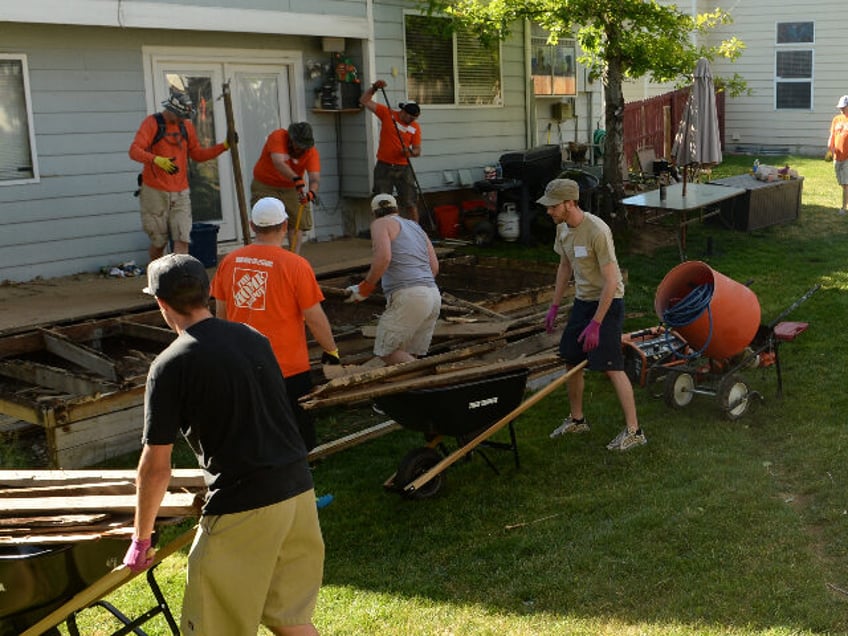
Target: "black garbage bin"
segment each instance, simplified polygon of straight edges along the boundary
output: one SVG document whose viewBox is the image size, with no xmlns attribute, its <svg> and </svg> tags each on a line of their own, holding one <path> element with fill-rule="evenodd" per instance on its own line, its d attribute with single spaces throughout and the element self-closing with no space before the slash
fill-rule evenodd
<svg viewBox="0 0 848 636">
<path fill-rule="evenodd" d="M 579 169 L 573 168 L 562 171 L 557 178 L 570 179 L 577 182 L 580 192 L 579 205 L 585 211 L 594 212 L 595 206 L 595 195 L 598 189 L 599 183 L 599 178 L 590 173 Z"/>
</svg>

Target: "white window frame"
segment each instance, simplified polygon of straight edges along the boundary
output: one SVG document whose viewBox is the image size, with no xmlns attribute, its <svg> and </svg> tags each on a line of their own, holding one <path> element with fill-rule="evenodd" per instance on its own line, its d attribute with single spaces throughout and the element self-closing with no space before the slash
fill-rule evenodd
<svg viewBox="0 0 848 636">
<path fill-rule="evenodd" d="M 452 103 L 441 103 L 437 104 L 420 102 L 428 108 L 502 108 L 504 104 L 503 59 L 502 43 L 498 42 L 498 71 L 497 75 L 498 89 L 498 95 L 492 103 L 463 103 L 459 101 L 461 84 L 459 74 L 458 56 L 459 57 L 457 41 L 458 34 L 454 32 L 451 37 L 452 41 L 454 94 Z M 414 16 L 429 19 L 439 19 L 446 20 L 450 19 L 440 16 L 430 16 L 414 11 L 403 11 L 401 28 L 403 39 L 404 77 L 407 83 L 407 98 L 411 98 L 408 92 L 409 78 L 408 47 L 406 39 L 406 26 L 408 16 Z"/>
<path fill-rule="evenodd" d="M 811 20 L 787 20 L 775 22 L 774 88 L 774 111 L 812 111 L 814 106 L 813 101 L 814 92 L 813 79 L 815 75 L 814 71 L 815 57 L 815 22 Z M 778 57 L 783 53 L 797 53 L 810 52 L 810 76 L 803 78 L 798 77 L 786 78 L 778 76 Z M 781 85 L 801 83 L 809 84 L 809 107 L 795 107 L 779 106 L 778 101 L 778 90 Z M 794 42 L 778 42 L 779 25 L 792 23 L 809 24 L 813 27 L 812 40 L 809 42 L 802 41 Z"/>
<path fill-rule="evenodd" d="M 5 60 L 18 60 L 21 64 L 21 68 L 24 98 L 27 116 L 28 138 L 32 167 L 33 176 L 21 179 L 16 179 L 0 180 L 0 187 L 36 183 L 40 183 L 40 174 L 36 146 L 32 107 L 31 91 L 29 77 L 27 58 L 26 54 L 0 53 L 0 59 Z"/>
</svg>

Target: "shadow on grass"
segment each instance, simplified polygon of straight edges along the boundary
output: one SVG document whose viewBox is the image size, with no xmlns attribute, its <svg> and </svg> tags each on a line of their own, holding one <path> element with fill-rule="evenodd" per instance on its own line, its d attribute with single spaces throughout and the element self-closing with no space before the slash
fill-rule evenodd
<svg viewBox="0 0 848 636">
<path fill-rule="evenodd" d="M 639 625 L 640 633 L 846 633 L 845 599 L 828 586 L 848 587 L 848 524 L 844 500 L 848 476 L 844 455 L 848 439 L 843 423 L 848 412 L 841 371 L 847 348 L 843 332 L 848 316 L 848 222 L 826 205 L 806 205 L 798 223 L 743 234 L 712 225 L 693 226 L 689 232 L 690 258 L 702 260 L 731 279 L 750 283 L 762 307 L 762 321 L 766 325 L 817 282 L 823 287 L 785 319 L 809 321 L 810 329 L 782 349 L 784 397 L 778 400 L 774 367 L 744 372 L 750 387 L 764 396 L 739 422 L 723 421 L 714 399 L 698 395 L 685 410 L 673 410 L 654 397 L 657 387 L 637 389 L 637 405 L 649 445 L 620 456 L 603 448 L 624 423 L 608 381 L 591 373 L 587 377 L 586 410 L 593 427 L 591 433 L 551 441 L 547 435 L 569 411 L 564 388 L 520 417 L 517 426 L 522 468 L 516 472 L 508 455 L 492 455 L 502 472 L 498 477 L 478 458 L 447 469 L 445 490 L 433 499 L 411 502 L 380 488 L 403 454 L 423 441 L 411 431 L 399 432 L 328 460 L 315 472 L 322 489 L 334 492 L 337 501 L 320 516 L 327 546 L 326 584 L 457 606 L 475 605 L 491 613 L 550 618 L 544 633 L 561 633 L 562 620 Z M 628 270 L 627 330 L 657 323 L 652 296 L 663 276 L 679 262 L 675 245 L 649 256 L 621 254 L 622 267 Z M 548 258 L 549 247 L 520 250 L 529 258 Z M 504 255 L 515 256 L 520 248 L 509 247 Z M 327 613 L 344 611 L 330 602 Z"/>
</svg>

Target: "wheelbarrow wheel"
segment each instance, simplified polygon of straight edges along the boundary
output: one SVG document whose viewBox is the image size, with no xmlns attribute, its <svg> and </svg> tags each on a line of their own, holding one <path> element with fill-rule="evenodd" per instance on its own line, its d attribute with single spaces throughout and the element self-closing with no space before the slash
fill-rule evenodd
<svg viewBox="0 0 848 636">
<path fill-rule="evenodd" d="M 443 473 L 439 473 L 419 488 L 411 492 L 406 491 L 405 487 L 441 461 L 442 457 L 435 449 L 428 447 L 421 447 L 409 451 L 402 459 L 398 467 L 395 478 L 395 487 L 406 497 L 412 499 L 425 499 L 436 495 L 442 488 L 444 481 Z"/>
<path fill-rule="evenodd" d="M 681 409 L 689 405 L 694 397 L 695 380 L 691 374 L 683 371 L 671 370 L 665 378 L 664 391 L 664 398 L 667 405 L 671 407 Z"/>
<path fill-rule="evenodd" d="M 730 421 L 738 419 L 744 415 L 749 405 L 750 392 L 748 387 L 744 380 L 738 375 L 730 375 L 722 380 L 719 386 L 718 395 L 719 403 L 725 417 Z"/>
</svg>

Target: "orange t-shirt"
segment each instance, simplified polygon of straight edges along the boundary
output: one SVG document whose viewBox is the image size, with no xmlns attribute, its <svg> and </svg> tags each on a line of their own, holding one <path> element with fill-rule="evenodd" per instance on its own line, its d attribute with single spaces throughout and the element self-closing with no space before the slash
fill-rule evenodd
<svg viewBox="0 0 848 636">
<path fill-rule="evenodd" d="M 829 146 L 833 146 L 835 159 L 838 161 L 845 161 L 848 157 L 848 117 L 840 113 L 832 119 L 830 133 Z"/>
<path fill-rule="evenodd" d="M 180 192 L 189 188 L 188 173 L 188 157 L 197 162 L 204 162 L 222 154 L 226 149 L 223 143 L 206 148 L 201 146 L 191 120 L 184 120 L 187 139 L 182 136 L 178 122 L 166 122 L 165 136 L 153 146 L 150 146 L 158 131 L 158 124 L 154 116 L 150 115 L 143 120 L 129 149 L 130 158 L 144 165 L 142 176 L 144 184 L 158 190 L 170 192 Z M 162 156 L 172 159 L 179 169 L 171 176 L 153 163 L 155 156 Z"/>
<path fill-rule="evenodd" d="M 399 120 L 399 111 L 392 110 L 383 104 L 377 103 L 375 113 L 381 122 L 380 136 L 377 156 L 378 160 L 387 163 L 399 165 L 405 165 L 409 163 L 408 159 L 403 153 L 398 132 L 399 131 L 405 147 L 421 146 L 421 130 L 419 125 L 414 121 L 409 124 L 405 124 Z"/>
<path fill-rule="evenodd" d="M 268 338 L 285 378 L 310 370 L 310 365 L 303 311 L 325 300 L 310 264 L 305 258 L 277 246 L 254 244 L 236 250 L 225 256 L 219 265 L 211 284 L 211 296 L 226 303 L 226 319 L 251 325 Z"/>
<path fill-rule="evenodd" d="M 279 188 L 293 188 L 294 184 L 291 180 L 285 177 L 276 169 L 270 154 L 281 154 L 285 156 L 284 162 L 301 178 L 305 172 L 320 172 L 320 159 L 318 151 L 314 146 L 308 149 L 299 157 L 295 158 L 289 155 L 288 138 L 287 129 L 277 129 L 268 136 L 253 171 L 254 178 L 266 185 Z"/>
</svg>

